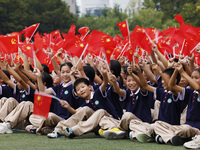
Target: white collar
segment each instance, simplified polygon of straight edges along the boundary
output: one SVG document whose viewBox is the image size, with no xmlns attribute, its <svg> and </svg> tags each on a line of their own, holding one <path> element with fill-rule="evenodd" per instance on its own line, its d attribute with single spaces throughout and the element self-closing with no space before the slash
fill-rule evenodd
<svg viewBox="0 0 200 150">
<path fill-rule="evenodd" d="M 131 97 L 134 93 L 135 95 L 139 93 L 140 89 L 139 87 L 135 93 L 132 92 L 132 90 L 130 95 Z"/>
<path fill-rule="evenodd" d="M 62 85 L 64 88 L 70 86 L 68 85 L 72 84 L 72 81 L 69 81 L 69 82 L 65 84 L 63 82 Z"/>
<path fill-rule="evenodd" d="M 93 99 L 94 95 L 94 92 L 91 92 L 90 97 L 90 99 L 88 100 L 84 100 L 87 102 L 85 103 L 89 103 L 90 100 Z"/>
</svg>

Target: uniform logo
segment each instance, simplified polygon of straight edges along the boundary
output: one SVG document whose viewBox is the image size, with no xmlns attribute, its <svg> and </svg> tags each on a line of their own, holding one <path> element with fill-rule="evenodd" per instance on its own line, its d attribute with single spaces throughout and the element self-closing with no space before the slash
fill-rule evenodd
<svg viewBox="0 0 200 150">
<path fill-rule="evenodd" d="M 66 96 L 68 94 L 68 90 L 67 89 L 64 93 Z"/>
<path fill-rule="evenodd" d="M 167 100 L 168 103 L 172 103 L 172 99 L 171 98 Z"/>
<path fill-rule="evenodd" d="M 24 94 L 23 93 L 22 98 L 25 98 L 26 95 Z"/>
<path fill-rule="evenodd" d="M 138 96 L 136 96 L 136 101 L 138 98 Z"/>
<path fill-rule="evenodd" d="M 200 102 L 200 99 L 198 98 L 197 97 L 197 102 Z"/>
<path fill-rule="evenodd" d="M 99 103 L 99 101 L 97 99 L 95 102 L 95 105 L 98 105 Z"/>
</svg>

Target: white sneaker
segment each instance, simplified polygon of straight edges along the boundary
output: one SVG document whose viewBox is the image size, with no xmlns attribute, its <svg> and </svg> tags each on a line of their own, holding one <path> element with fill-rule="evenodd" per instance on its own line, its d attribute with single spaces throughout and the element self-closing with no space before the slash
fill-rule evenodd
<svg viewBox="0 0 200 150">
<path fill-rule="evenodd" d="M 47 137 L 52 138 L 57 138 L 58 136 L 58 135 L 57 131 L 53 131 L 52 133 L 47 134 Z"/>
<path fill-rule="evenodd" d="M 1 124 L 0 127 L 0 134 L 8 134 L 13 133 L 13 132 L 11 128 L 10 123 L 5 123 L 5 122 Z"/>
<path fill-rule="evenodd" d="M 192 138 L 192 140 L 183 144 L 184 147 L 190 149 L 199 149 L 200 147 L 200 135 L 196 135 L 196 136 Z"/>
</svg>

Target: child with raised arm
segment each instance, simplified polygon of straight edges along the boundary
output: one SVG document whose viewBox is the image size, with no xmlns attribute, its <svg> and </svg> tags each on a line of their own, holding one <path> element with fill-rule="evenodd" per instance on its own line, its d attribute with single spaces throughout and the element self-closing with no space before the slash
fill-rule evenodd
<svg viewBox="0 0 200 150">
<path fill-rule="evenodd" d="M 71 63 L 65 63 L 60 66 L 60 74 L 62 81 L 62 83 L 56 86 L 45 89 L 45 87 L 42 82 L 42 77 L 38 70 L 36 70 L 39 91 L 56 96 L 57 97 L 62 100 L 57 100 L 53 99 L 51 105 L 51 111 L 48 116 L 48 119 L 45 118 L 34 114 L 30 116 L 30 121 L 32 125 L 27 127 L 27 131 L 34 129 L 35 129 L 36 133 L 39 134 L 47 134 L 53 131 L 52 129 L 56 126 L 59 121 L 63 120 L 68 118 L 74 113 L 75 109 L 79 107 L 79 99 L 75 98 L 74 94 L 73 93 L 73 87 L 70 76 L 70 73 L 72 65 Z M 67 106 L 68 109 L 66 109 Z"/>
<path fill-rule="evenodd" d="M 173 145 L 183 145 L 183 143 L 186 148 L 198 148 L 194 146 L 198 146 L 197 142 L 194 141 L 186 143 L 184 143 L 193 137 L 193 136 L 198 135 L 200 134 L 200 121 L 198 116 L 199 112 L 199 100 L 198 100 L 200 88 L 199 75 L 199 68 L 193 71 L 191 77 L 192 75 L 192 78 L 184 71 L 181 63 L 179 63 L 175 65 L 176 69 L 171 79 L 170 80 L 169 84 L 173 90 L 174 90 L 181 93 L 180 97 L 184 102 L 188 104 L 188 106 L 186 118 L 186 124 L 180 125 L 171 125 L 167 123 L 163 123 L 163 126 L 165 126 L 165 130 L 162 131 L 162 134 L 166 136 L 166 141 L 170 142 Z M 178 73 L 178 72 L 185 78 L 187 79 L 191 87 L 195 89 L 195 90 L 184 88 L 174 84 L 175 79 Z"/>
<path fill-rule="evenodd" d="M 67 136 L 71 138 L 82 135 L 83 134 L 92 131 L 97 127 L 98 127 L 100 121 L 103 116 L 110 116 L 111 118 L 111 114 L 115 119 L 119 118 L 112 104 L 107 98 L 106 89 L 108 83 L 107 70 L 107 66 L 104 62 L 101 66 L 101 70 L 103 77 L 103 82 L 100 87 L 95 90 L 93 93 L 92 88 L 92 87 L 87 79 L 83 78 L 77 79 L 74 83 L 74 91 L 77 96 L 82 98 L 85 99 L 84 107 L 79 109 L 76 113 L 72 115 L 69 119 L 59 122 L 55 129 L 56 130 L 52 133 L 47 135 L 48 137 L 53 138 L 57 138 L 59 134 Z M 75 123 L 73 125 L 71 121 Z"/>
<path fill-rule="evenodd" d="M 151 120 L 151 111 L 149 103 L 149 99 L 150 101 L 153 95 L 149 92 L 141 88 L 140 82 L 136 72 L 132 72 L 132 67 L 129 66 L 127 69 L 128 74 L 127 75 L 127 87 L 129 87 L 125 90 L 121 89 L 120 88 L 118 84 L 116 84 L 116 79 L 113 75 L 111 77 L 115 91 L 122 97 L 121 100 L 123 100 L 126 104 L 126 111 L 123 115 L 122 118 L 119 123 L 118 127 L 123 130 L 127 131 L 131 130 L 130 135 L 131 135 L 131 139 L 135 138 L 138 133 L 146 133 L 146 131 L 141 128 L 142 124 L 146 126 L 150 126 Z M 118 138 L 119 133 L 118 132 L 120 131 L 115 131 L 111 129 L 112 130 L 107 130 L 103 132 L 104 138 L 109 139 Z M 137 68 L 138 72 L 141 69 Z M 140 127 L 140 128 L 137 127 L 141 126 Z"/>
<path fill-rule="evenodd" d="M 5 61 L 6 69 L 12 74 L 15 79 L 17 83 L 16 85 L 3 74 L 1 74 L 2 78 L 14 89 L 13 97 L 16 99 L 8 99 L 4 105 L 1 110 L 1 119 L 4 123 L 0 125 L 0 132 L 1 134 L 8 133 L 12 133 L 12 128 L 17 128 L 24 129 L 24 128 L 28 121 L 27 118 L 29 117 L 33 110 L 34 91 L 35 90 L 29 87 L 19 76 L 8 64 L 7 61 Z M 14 110 L 10 111 L 12 107 L 12 109 Z M 5 112 L 10 112 L 6 114 Z"/>
</svg>

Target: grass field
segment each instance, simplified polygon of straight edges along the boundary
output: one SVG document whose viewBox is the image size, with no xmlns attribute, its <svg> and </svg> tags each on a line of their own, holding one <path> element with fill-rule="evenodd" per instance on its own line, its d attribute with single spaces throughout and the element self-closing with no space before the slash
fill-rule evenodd
<svg viewBox="0 0 200 150">
<path fill-rule="evenodd" d="M 19 131 L 16 131 L 12 134 L 6 134 L 0 135 L 0 150 L 97 150 L 95 149 L 102 150 L 187 150 L 182 146 L 177 146 L 165 145 L 153 143 L 146 143 L 132 142 L 132 141 L 128 139 L 114 140 L 107 140 L 98 136 L 97 136 L 93 133 L 88 133 L 82 136 L 71 139 L 66 138 L 50 139 L 46 137 L 48 136 L 41 136 L 33 134 L 31 134 Z"/>
</svg>

